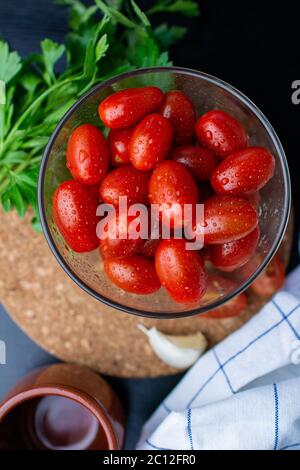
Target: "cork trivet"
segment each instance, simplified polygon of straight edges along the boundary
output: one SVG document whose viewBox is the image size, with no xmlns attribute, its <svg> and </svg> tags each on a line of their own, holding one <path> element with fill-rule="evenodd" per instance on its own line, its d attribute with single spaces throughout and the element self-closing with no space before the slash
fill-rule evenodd
<svg viewBox="0 0 300 470">
<path fill-rule="evenodd" d="M 28 217 L 21 221 L 15 213 L 4 214 L 0 211 L 0 299 L 14 320 L 32 339 L 46 350 L 62 360 L 84 364 L 106 374 L 123 377 L 153 377 L 172 374 L 178 371 L 162 363 L 153 353 L 144 334 L 138 330 L 137 324 L 142 323 L 149 327 L 156 325 L 165 333 L 182 334 L 201 331 L 205 334 L 211 346 L 241 326 L 265 303 L 267 299 L 258 299 L 249 293 L 249 307 L 240 317 L 232 319 L 215 320 L 196 317 L 173 320 L 158 320 L 146 319 L 120 312 L 97 301 L 80 289 L 61 269 L 51 252 L 43 236 L 33 232 Z M 283 257 L 287 263 L 291 249 L 293 227 L 292 222 L 281 248 Z"/>
</svg>

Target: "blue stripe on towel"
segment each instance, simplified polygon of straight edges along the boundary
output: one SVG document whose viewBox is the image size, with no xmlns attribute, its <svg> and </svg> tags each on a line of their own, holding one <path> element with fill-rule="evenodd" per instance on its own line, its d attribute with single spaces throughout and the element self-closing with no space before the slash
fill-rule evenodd
<svg viewBox="0 0 300 470">
<path fill-rule="evenodd" d="M 281 450 L 287 450 L 294 447 L 300 447 L 300 441 L 299 443 L 291 444 L 292 445 L 287 445 L 280 449 Z"/>
<path fill-rule="evenodd" d="M 300 339 L 300 335 L 299 334 L 291 323 L 288 318 L 277 303 L 273 300 L 272 301 L 273 305 L 275 306 L 278 311 L 282 316 L 285 320 L 293 332 L 295 336 L 298 340 Z"/>
<path fill-rule="evenodd" d="M 219 366 L 222 371 L 228 385 L 232 393 L 234 394 L 236 393 L 233 388 L 230 381 L 228 376 L 224 369 L 224 368 L 221 363 L 218 356 L 217 355 L 215 348 L 211 350 L 212 351 Z"/>
<path fill-rule="evenodd" d="M 187 431 L 190 444 L 190 449 L 193 450 L 194 450 L 193 441 L 192 429 L 191 422 L 192 411 L 190 407 L 187 411 Z"/>
<path fill-rule="evenodd" d="M 279 430 L 279 410 L 278 395 L 278 391 L 277 384 L 273 384 L 274 390 L 274 399 L 275 419 L 275 430 L 274 435 L 275 433 L 274 440 L 274 446 L 273 450 L 278 450 Z"/>
<path fill-rule="evenodd" d="M 159 447 L 152 443 L 147 439 L 146 442 L 149 446 L 156 450 L 175 450 L 175 449 L 160 447 Z"/>
</svg>

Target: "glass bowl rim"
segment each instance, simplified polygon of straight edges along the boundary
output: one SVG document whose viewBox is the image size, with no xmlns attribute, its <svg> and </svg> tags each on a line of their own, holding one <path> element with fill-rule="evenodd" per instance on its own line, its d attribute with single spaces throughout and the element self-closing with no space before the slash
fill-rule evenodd
<svg viewBox="0 0 300 470">
<path fill-rule="evenodd" d="M 248 288 L 268 264 L 276 252 L 283 238 L 288 223 L 291 203 L 291 187 L 289 170 L 284 150 L 280 141 L 275 131 L 269 121 L 254 103 L 245 95 L 233 86 L 222 80 L 209 74 L 196 70 L 183 67 L 168 66 L 166 67 L 152 67 L 140 68 L 133 71 L 123 73 L 110 78 L 93 87 L 82 96 L 70 108 L 61 119 L 53 132 L 45 149 L 41 162 L 38 181 L 38 202 L 39 212 L 42 228 L 47 242 L 53 254 L 60 265 L 63 269 L 74 282 L 86 292 L 99 301 L 107 305 L 123 312 L 145 317 L 159 319 L 174 319 L 198 315 L 206 313 L 219 307 L 241 293 Z M 259 120 L 269 135 L 275 147 L 280 159 L 283 171 L 283 176 L 285 188 L 285 201 L 283 211 L 283 217 L 277 234 L 270 250 L 265 259 L 250 277 L 234 291 L 217 300 L 208 307 L 206 306 L 196 308 L 188 311 L 172 312 L 148 312 L 121 304 L 106 297 L 100 294 L 83 282 L 80 278 L 67 264 L 57 248 L 52 236 L 46 219 L 46 215 L 43 190 L 47 163 L 54 143 L 58 134 L 72 114 L 80 107 L 82 103 L 92 96 L 99 90 L 115 84 L 124 79 L 140 75 L 151 73 L 159 73 L 161 72 L 168 72 L 200 78 L 221 88 L 233 95 L 249 109 Z"/>
</svg>

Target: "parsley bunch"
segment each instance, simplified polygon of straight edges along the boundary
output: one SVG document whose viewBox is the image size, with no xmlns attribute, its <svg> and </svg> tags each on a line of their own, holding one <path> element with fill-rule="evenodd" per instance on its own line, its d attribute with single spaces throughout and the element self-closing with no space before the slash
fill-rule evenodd
<svg viewBox="0 0 300 470">
<path fill-rule="evenodd" d="M 146 14 L 142 11 L 134 0 L 112 0 L 108 2 L 97 0 L 89 7 L 78 0 L 58 0 L 58 4 L 70 6 L 69 21 L 70 30 L 63 45 L 48 39 L 41 41 L 41 52 L 30 56 L 23 61 L 17 52 L 10 51 L 7 42 L 0 41 L 0 191 L 2 206 L 5 212 L 16 209 L 20 217 L 24 216 L 29 207 L 33 207 L 34 215 L 32 222 L 34 228 L 40 229 L 37 204 L 37 182 L 41 156 L 50 136 L 58 122 L 79 97 L 94 85 L 120 73 L 141 67 L 170 65 L 167 49 L 185 34 L 185 28 L 178 26 L 170 26 L 164 23 L 153 29 L 149 19 L 154 13 L 173 12 L 193 16 L 198 15 L 198 3 L 190 0 L 157 0 Z M 60 74 L 56 73 L 56 63 L 64 58 L 65 68 Z"/>
</svg>

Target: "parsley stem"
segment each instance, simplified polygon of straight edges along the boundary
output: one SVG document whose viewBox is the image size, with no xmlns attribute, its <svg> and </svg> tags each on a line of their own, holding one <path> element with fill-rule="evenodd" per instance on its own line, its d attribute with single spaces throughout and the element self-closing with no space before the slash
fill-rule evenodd
<svg viewBox="0 0 300 470">
<path fill-rule="evenodd" d="M 5 178 L 0 185 L 0 194 L 2 194 L 9 184 L 10 181 L 9 178 Z"/>
<path fill-rule="evenodd" d="M 34 109 L 37 106 L 49 95 L 55 90 L 60 87 L 68 83 L 68 82 L 78 80 L 82 78 L 82 75 L 77 77 L 68 78 L 63 81 L 56 83 L 39 95 L 39 97 L 35 99 L 22 115 L 19 118 L 16 122 L 7 136 L 3 144 L 2 149 L 2 154 L 7 149 L 14 135 L 20 127 L 21 125 Z"/>
</svg>

